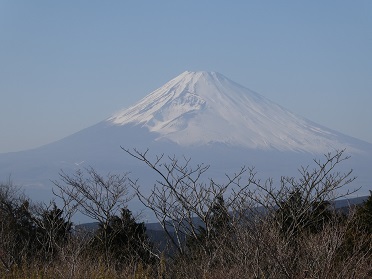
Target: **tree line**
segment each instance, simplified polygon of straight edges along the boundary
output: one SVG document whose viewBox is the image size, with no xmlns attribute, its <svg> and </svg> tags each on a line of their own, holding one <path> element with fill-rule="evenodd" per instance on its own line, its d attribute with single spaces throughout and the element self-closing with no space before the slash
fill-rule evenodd
<svg viewBox="0 0 372 279">
<path fill-rule="evenodd" d="M 41 277 L 46 278 L 367 278 L 372 276 L 372 193 L 363 205 L 348 208 L 347 213 L 334 208 L 334 200 L 348 196 L 358 190 L 344 190 L 354 179 L 351 171 L 343 173 L 337 171 L 338 165 L 349 158 L 341 151 L 327 154 L 320 160 L 314 160 L 313 166 L 300 167 L 298 178 L 283 176 L 277 184 L 273 179 L 261 180 L 254 169 L 243 167 L 234 174 L 227 175 L 224 183 L 204 178 L 210 166 L 202 164 L 192 165 L 191 160 L 186 158 L 167 157 L 163 155 L 153 157 L 146 151 L 123 149 L 130 156 L 144 163 L 158 178 L 150 192 L 146 191 L 138 179 L 134 179 L 127 173 L 102 175 L 92 168 L 77 171 L 72 174 L 61 172 L 59 181 L 53 181 L 56 200 L 46 204 L 34 204 L 10 181 L 0 184 L 0 274 L 5 278 Z M 153 213 L 162 228 L 162 245 L 148 237 L 145 224 L 137 220 L 128 207 L 128 202 L 135 197 Z M 93 230 L 82 229 L 72 223 L 72 219 L 78 212 L 98 222 L 98 228 Z"/>
</svg>

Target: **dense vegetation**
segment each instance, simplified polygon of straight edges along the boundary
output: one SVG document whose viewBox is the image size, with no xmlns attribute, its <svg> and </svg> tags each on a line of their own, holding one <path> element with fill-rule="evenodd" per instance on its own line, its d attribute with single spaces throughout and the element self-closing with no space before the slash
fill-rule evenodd
<svg viewBox="0 0 372 279">
<path fill-rule="evenodd" d="M 145 164 L 160 177 L 149 195 L 145 195 L 137 180 L 130 179 L 129 174 L 101 176 L 93 168 L 70 175 L 62 172 L 60 181 L 55 181 L 55 195 L 60 208 L 53 202 L 47 205 L 34 204 L 10 181 L 0 184 L 0 274 L 2 278 L 372 278 L 372 193 L 365 203 L 357 207 L 349 207 L 347 212 L 334 209 L 334 201 L 351 193 L 339 190 L 354 180 L 350 172 L 340 174 L 336 168 L 345 158 L 342 151 L 326 155 L 322 161 L 315 161 L 314 167 L 302 167 L 298 178 L 283 177 L 278 185 L 271 179 L 263 181 L 257 178 L 253 169 L 242 168 L 236 173 L 227 177 L 227 182 L 220 184 L 211 179 L 206 182 L 202 175 L 208 170 L 208 166 L 202 165 L 191 166 L 190 160 L 181 160 L 160 156 L 151 161 L 147 152 L 124 150 Z M 163 229 L 163 242 L 152 242 L 148 236 L 145 225 L 134 218 L 127 204 L 135 196 L 153 212 Z M 92 230 L 80 229 L 72 223 L 71 219 L 78 211 L 99 223 L 98 229 Z"/>
</svg>

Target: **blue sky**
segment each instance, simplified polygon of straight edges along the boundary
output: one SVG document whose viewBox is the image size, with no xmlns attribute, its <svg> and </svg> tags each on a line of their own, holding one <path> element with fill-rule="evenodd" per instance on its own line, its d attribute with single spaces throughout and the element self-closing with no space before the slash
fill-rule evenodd
<svg viewBox="0 0 372 279">
<path fill-rule="evenodd" d="M 17 151 L 36 147 L 57 140 L 103 120 L 115 112 L 131 105 L 172 78 L 186 70 L 216 71 L 280 104 L 293 112 L 330 128 L 372 143 L 372 1 L 160 1 L 30 1 L 0 0 L 0 152 Z"/>
</svg>

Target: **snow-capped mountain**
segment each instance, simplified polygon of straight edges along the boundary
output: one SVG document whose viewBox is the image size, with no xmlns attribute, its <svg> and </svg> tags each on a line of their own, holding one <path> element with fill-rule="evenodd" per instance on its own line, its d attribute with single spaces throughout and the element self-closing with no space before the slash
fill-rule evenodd
<svg viewBox="0 0 372 279">
<path fill-rule="evenodd" d="M 328 152 L 329 150 L 346 148 L 350 151 L 357 151 L 355 146 L 338 133 L 295 115 L 277 104 L 215 72 L 190 72 L 186 71 L 150 94 L 132 107 L 121 111 L 106 120 L 114 125 L 122 125 L 133 124 L 147 127 L 149 131 L 158 134 L 157 140 L 167 139 L 182 146 L 203 145 L 213 143 L 220 143 L 254 149 L 271 149 L 321 153 Z"/>
<path fill-rule="evenodd" d="M 347 170 L 354 169 L 358 178 L 356 187 L 363 186 L 361 195 L 366 195 L 371 188 L 372 174 L 370 167 L 372 163 L 372 144 L 342 134 L 295 115 L 279 105 L 215 72 L 184 72 L 147 96 L 136 104 L 117 113 L 97 124 L 60 140 L 32 150 L 12 153 L 0 154 L 0 181 L 7 180 L 10 174 L 15 184 L 24 186 L 28 194 L 33 198 L 49 200 L 53 197 L 51 189 L 53 185 L 50 180 L 56 180 L 60 171 L 71 172 L 91 166 L 101 173 L 114 172 L 130 172 L 134 176 L 145 180 L 144 185 L 153 185 L 150 172 L 145 165 L 126 154 L 120 147 L 144 149 L 149 148 L 151 156 L 162 154 L 191 158 L 193 164 L 203 163 L 211 166 L 207 176 L 223 180 L 225 173 L 233 173 L 243 166 L 254 166 L 263 179 L 271 177 L 275 179 L 283 175 L 296 175 L 299 166 L 311 164 L 314 158 L 322 158 L 322 154 L 345 148 L 347 153 L 353 157 L 342 166 Z"/>
</svg>

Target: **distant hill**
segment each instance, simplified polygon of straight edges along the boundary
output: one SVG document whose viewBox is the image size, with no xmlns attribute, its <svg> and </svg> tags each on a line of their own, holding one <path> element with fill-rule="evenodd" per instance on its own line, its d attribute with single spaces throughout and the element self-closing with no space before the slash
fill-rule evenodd
<svg viewBox="0 0 372 279">
<path fill-rule="evenodd" d="M 340 210 L 346 213 L 348 212 L 350 208 L 355 206 L 362 205 L 368 198 L 368 196 L 361 197 L 351 198 L 336 200 L 334 203 L 334 207 L 336 210 Z M 152 222 L 148 223 L 145 223 L 146 229 L 148 234 L 152 240 L 158 240 L 160 235 L 162 237 L 166 235 L 162 233 L 163 229 L 159 222 Z M 79 230 L 90 231 L 95 231 L 98 227 L 99 222 L 93 222 L 89 223 L 85 223 L 81 224 L 75 226 L 75 229 Z M 195 224 L 202 224 L 199 218 L 195 218 Z"/>
</svg>

